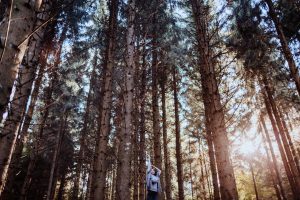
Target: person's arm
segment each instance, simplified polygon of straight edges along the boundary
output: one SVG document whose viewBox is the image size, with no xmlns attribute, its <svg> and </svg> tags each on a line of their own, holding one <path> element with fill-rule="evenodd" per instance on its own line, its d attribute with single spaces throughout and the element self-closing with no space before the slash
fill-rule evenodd
<svg viewBox="0 0 300 200">
<path fill-rule="evenodd" d="M 148 156 L 147 163 L 147 173 L 149 173 L 151 169 L 151 161 L 149 157 Z"/>
<path fill-rule="evenodd" d="M 153 166 L 157 171 L 158 176 L 162 175 L 161 174 L 161 170 L 158 168 L 154 166 Z"/>
</svg>

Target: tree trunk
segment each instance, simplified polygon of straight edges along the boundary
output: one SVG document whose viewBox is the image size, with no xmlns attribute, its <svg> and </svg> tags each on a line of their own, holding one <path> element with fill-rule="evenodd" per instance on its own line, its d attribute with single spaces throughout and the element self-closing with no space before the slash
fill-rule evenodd
<svg viewBox="0 0 300 200">
<path fill-rule="evenodd" d="M 138 107 L 136 106 L 133 110 L 133 115 L 132 113 L 133 121 L 133 136 L 132 140 L 133 148 L 133 154 L 132 152 L 133 158 L 133 199 L 134 199 L 138 200 L 139 196 L 139 170 L 138 155 L 139 149 L 138 142 L 139 144 L 138 129 L 138 113 L 137 111 Z M 139 98 L 139 96 L 138 95 L 134 95 L 134 105 L 138 105 L 137 98 Z M 137 74 L 136 72 L 135 76 L 135 78 Z"/>
<path fill-rule="evenodd" d="M 260 122 L 261 129 L 263 129 L 261 132 L 264 146 L 267 156 L 267 158 L 269 169 L 271 173 L 273 184 L 277 196 L 279 200 L 283 199 L 286 200 L 287 200 L 285 196 L 285 192 L 283 188 L 282 181 L 280 174 L 278 169 L 277 160 L 275 156 L 273 148 L 265 122 L 263 117 L 261 114 L 260 119 L 261 124 Z M 272 160 L 274 162 L 271 162 L 271 161 L 267 145 L 266 141 L 267 142 L 269 143 Z M 277 186 L 277 182 L 280 189 L 280 191 L 279 191 Z M 276 178 L 277 181 L 275 181 L 275 176 Z M 264 133 L 263 132 L 265 132 L 265 136 Z M 274 172 L 275 170 L 275 174 Z M 282 195 L 282 199 L 281 197 Z"/>
<path fill-rule="evenodd" d="M 65 114 L 62 117 L 59 130 L 57 135 L 56 138 L 54 153 L 53 158 L 51 163 L 51 167 L 49 180 L 48 184 L 47 195 L 46 199 L 49 200 L 53 199 L 53 189 L 55 184 L 53 184 L 54 182 L 54 173 L 56 169 L 57 171 L 58 160 L 60 152 L 62 141 L 64 135 L 65 129 L 67 125 L 67 114 Z M 65 113 L 66 110 L 64 110 L 64 114 Z"/>
<path fill-rule="evenodd" d="M 164 67 L 162 73 L 163 77 L 161 78 L 162 80 L 160 81 L 161 91 L 162 111 L 163 139 L 163 143 L 164 157 L 165 171 L 164 169 L 165 175 L 164 174 L 165 180 L 165 185 L 166 199 L 172 199 L 171 181 L 170 170 L 171 166 L 170 165 L 169 151 L 168 146 L 167 125 L 166 108 L 166 96 L 165 98 L 166 91 L 165 86 L 167 78 L 166 67 Z"/>
<path fill-rule="evenodd" d="M 211 53 L 209 45 L 207 22 L 206 18 L 207 12 L 203 2 L 199 2 L 198 0 L 191 0 L 192 9 L 196 26 L 197 37 L 199 57 L 200 63 L 200 69 L 202 89 L 202 93 L 204 102 L 206 120 L 209 125 L 208 129 L 212 132 L 213 136 L 212 138 L 215 149 L 217 167 L 220 183 L 220 188 L 221 198 L 225 200 L 225 199 L 238 200 L 238 195 L 235 180 L 234 174 L 233 167 L 230 160 L 229 149 L 229 142 L 227 137 L 227 133 L 224 118 L 224 114 L 223 107 L 221 103 L 220 96 L 218 89 L 218 85 L 216 75 L 214 67 L 211 62 Z"/>
<path fill-rule="evenodd" d="M 59 66 L 61 53 L 62 45 L 66 37 L 67 28 L 68 27 L 64 26 L 59 40 L 57 43 L 58 48 L 53 52 L 54 58 L 53 66 L 51 68 L 48 65 L 47 70 L 52 70 L 49 72 L 49 81 L 50 79 L 49 87 L 45 89 L 45 100 L 44 104 L 45 104 L 44 108 L 40 115 L 42 116 L 39 121 L 39 125 L 36 137 L 33 143 L 34 148 L 32 153 L 30 155 L 30 160 L 28 168 L 27 166 L 27 171 L 22 187 L 20 200 L 26 199 L 26 196 L 29 190 L 31 183 L 32 176 L 34 172 L 35 167 L 39 153 L 40 138 L 43 136 L 43 131 L 49 114 L 49 110 L 52 104 L 53 99 L 52 96 L 53 92 L 58 81 L 58 74 L 57 70 Z M 38 87 L 35 88 L 32 94 L 31 101 L 31 106 L 28 111 L 27 115 L 27 119 L 24 120 L 24 126 L 22 129 L 22 134 L 28 134 L 28 128 L 29 128 L 34 109 L 36 100 L 38 99 L 39 86 L 42 80 L 43 74 L 39 74 L 39 76 L 36 83 Z M 47 64 L 48 52 L 42 61 L 42 65 L 46 68 Z"/>
<path fill-rule="evenodd" d="M 96 150 L 94 162 L 94 167 L 92 187 L 92 199 L 101 200 L 105 198 L 105 193 L 107 165 L 107 154 L 108 136 L 110 132 L 111 107 L 112 101 L 112 76 L 113 68 L 115 64 L 115 48 L 116 38 L 117 20 L 119 0 L 112 0 L 110 3 L 110 8 L 109 25 L 108 29 L 107 34 L 108 41 L 106 49 L 106 56 L 104 66 L 104 71 L 103 75 L 104 79 L 104 83 L 101 88 L 103 95 L 101 112 L 100 119 L 100 129 L 97 138 Z"/>
<path fill-rule="evenodd" d="M 160 121 L 160 116 L 158 100 L 158 77 L 159 73 L 158 72 L 158 54 L 157 50 L 158 46 L 157 39 L 157 16 L 156 11 L 157 13 L 157 9 L 155 9 L 154 12 L 152 19 L 153 30 L 152 31 L 152 65 L 151 63 L 152 71 L 152 117 L 153 125 L 152 123 L 153 135 L 153 141 L 154 159 L 154 163 L 157 168 L 162 169 L 162 163 L 161 146 L 161 142 Z M 164 183 L 163 176 L 161 176 L 161 182 L 162 190 L 163 190 L 161 194 L 159 194 L 159 198 L 165 199 L 164 196 Z"/>
<path fill-rule="evenodd" d="M 279 135 L 279 131 L 278 130 L 272 113 L 272 109 L 268 99 L 266 95 L 264 89 L 262 92 L 266 108 L 269 118 L 271 122 L 274 133 L 278 146 L 283 163 L 287 176 L 289 183 L 295 200 L 296 198 L 297 200 L 297 195 L 299 198 L 299 192 L 298 192 L 296 184 L 293 178 L 293 174 L 292 173 L 288 162 L 286 156 L 281 140 Z"/>
<path fill-rule="evenodd" d="M 200 182 L 202 189 L 203 198 L 206 199 L 206 186 L 205 179 L 204 175 L 205 177 L 204 168 L 204 153 L 202 152 L 200 152 L 200 169 L 201 173 L 200 178 Z"/>
<path fill-rule="evenodd" d="M 300 97 L 300 79 L 298 69 L 295 62 L 287 41 L 283 31 L 282 25 L 276 13 L 272 0 L 265 0 L 266 4 L 267 3 L 269 10 L 269 14 L 275 26 L 279 40 L 280 40 L 282 51 L 287 61 L 290 71 L 291 74 L 290 74 L 295 83 L 299 95 Z"/>
<path fill-rule="evenodd" d="M 134 84 L 135 64 L 135 47 L 134 43 L 135 39 L 135 29 L 134 25 L 135 19 L 135 0 L 128 0 L 128 15 L 127 42 L 127 49 L 125 75 L 125 82 L 124 105 L 124 121 L 123 128 L 121 137 L 120 135 L 121 140 L 119 152 L 120 152 L 119 157 L 120 162 L 118 167 L 119 175 L 117 180 L 119 185 L 118 189 L 117 194 L 120 200 L 127 200 L 131 197 L 130 193 L 131 179 L 130 159 L 131 151 L 131 137 L 133 129 L 132 125 L 132 121 L 133 103 L 132 105 L 133 97 Z"/>
<path fill-rule="evenodd" d="M 83 127 L 81 131 L 80 142 L 80 150 L 79 148 L 77 163 L 75 173 L 76 173 L 74 183 L 72 198 L 74 200 L 78 200 L 80 181 L 81 173 L 84 160 L 86 145 L 86 139 L 88 131 L 88 127 L 90 112 L 90 108 L 92 101 L 92 91 L 94 84 L 95 86 L 96 72 L 97 60 L 97 56 L 96 54 L 94 60 L 95 58 L 93 69 L 90 78 L 89 90 L 87 98 L 86 107 L 84 117 Z"/>
<path fill-rule="evenodd" d="M 251 174 L 254 188 L 255 192 L 256 200 L 259 200 L 258 194 L 256 181 L 254 173 L 252 161 L 249 162 Z"/>
<path fill-rule="evenodd" d="M 25 113 L 27 106 L 29 97 L 31 93 L 34 81 L 36 75 L 38 62 L 40 58 L 44 32 L 44 29 L 40 29 L 37 33 L 39 35 L 34 35 L 30 40 L 29 44 L 29 48 L 25 57 L 24 66 L 22 66 L 19 73 L 18 82 L 16 87 L 16 91 L 13 99 L 11 103 L 11 107 L 4 125 L 3 129 L 1 130 L 1 134 L 12 137 L 16 137 L 21 134 L 21 138 L 16 143 L 16 147 L 14 151 L 14 157 L 12 157 L 13 166 L 18 166 L 17 161 L 18 163 L 22 152 L 24 142 L 26 142 L 28 136 L 26 133 L 22 135 L 20 128 L 22 122 L 25 117 Z M 41 14 L 40 19 L 37 21 L 36 26 L 42 25 L 42 20 L 46 20 L 49 16 L 49 10 L 43 13 L 45 14 Z M 7 181 L 9 185 L 13 182 L 14 171 L 11 166 L 12 173 L 9 172 Z M 42 64 L 39 70 L 39 74 L 43 74 L 45 66 L 42 61 Z M 46 9 L 49 9 L 50 5 L 46 3 L 42 6 Z M 36 97 L 35 99 L 33 95 L 31 98 L 35 104 Z M 35 84 L 35 88 L 36 86 L 38 91 L 40 82 L 39 84 Z M 28 112 L 33 112 L 33 110 L 28 109 Z M 28 125 L 24 124 L 25 128 Z M 10 149 L 15 147 L 11 146 Z M 45 59 L 44 57 L 40 60 Z M 9 155 L 10 158 L 12 155 Z M 36 81 L 38 82 L 38 78 Z M 10 145 L 14 145 L 13 143 Z M 34 93 L 31 94 L 34 95 Z"/>
<path fill-rule="evenodd" d="M 220 191 L 218 178 L 216 162 L 214 146 L 212 140 L 212 135 L 211 131 L 207 128 L 207 135 L 208 153 L 210 162 L 210 166 L 212 178 L 212 181 L 214 193 L 214 200 L 219 200 L 220 198 Z M 210 126 L 207 123 L 206 127 Z"/>
<path fill-rule="evenodd" d="M 300 173 L 300 169 L 298 156 L 297 156 L 295 148 L 287 125 L 283 115 L 281 109 L 277 106 L 278 111 L 280 119 L 281 119 L 282 125 L 285 132 L 286 137 L 288 141 L 288 144 L 290 148 L 293 158 L 294 161 L 296 165 L 296 167 L 298 171 L 298 173 Z"/>
<path fill-rule="evenodd" d="M 41 0 L 32 1 L 28 2 L 27 0 L 12 0 L 8 3 L 10 4 L 9 16 L 5 18 L 3 22 L 0 26 L 0 30 L 1 42 L 4 46 L 3 48 L 0 48 L 0 83 L 1 87 L 0 94 L 0 121 L 2 121 L 3 115 L 6 110 L 13 86 L 15 80 L 19 70 L 19 67 L 23 59 L 28 43 L 29 37 L 34 28 L 36 21 L 37 16 L 37 12 L 40 8 L 40 4 L 36 7 L 35 3 Z M 14 137 L 5 138 L 7 144 L 14 143 Z M 0 175 L 3 176 L 3 167 L 0 167 Z M 6 153 L 3 148 L 0 152 L 4 154 Z M 23 19 L 21 20 L 11 20 L 13 19 Z M 0 160 L 5 160 L 1 156 Z M 2 166 L 6 167 L 6 164 L 0 166 Z M 1 180 L 3 183 L 4 179 Z M 0 186 L 3 184 L 1 182 Z"/>
<path fill-rule="evenodd" d="M 184 200 L 184 196 L 183 177 L 182 161 L 181 148 L 181 142 L 180 129 L 179 110 L 179 103 L 177 91 L 178 90 L 177 83 L 177 74 L 176 69 L 177 68 L 173 67 L 173 83 L 174 99 L 175 119 L 175 126 L 176 146 L 176 152 L 177 176 L 178 184 L 179 200 Z"/>
<path fill-rule="evenodd" d="M 266 92 L 267 97 L 269 101 L 269 103 L 273 112 L 277 127 L 278 128 L 286 155 L 294 180 L 297 186 L 297 188 L 300 188 L 300 175 L 298 171 L 297 166 L 293 158 L 293 156 L 289 145 L 287 139 L 286 134 L 282 125 L 282 122 L 279 115 L 275 101 L 273 97 L 272 92 L 269 85 L 268 81 L 264 73 L 263 74 L 263 79 L 264 89 Z"/>
<path fill-rule="evenodd" d="M 22 121 L 22 118 L 26 109 L 29 97 L 31 93 L 33 84 L 35 79 L 38 66 L 43 45 L 45 28 L 41 27 L 29 40 L 29 44 L 25 56 L 19 71 L 18 80 L 16 84 L 16 91 L 13 98 L 10 103 L 11 105 L 6 119 L 4 125 L 4 127 L 1 133 L 4 135 L 10 134 L 13 135 L 17 135 L 20 126 Z M 51 8 L 51 4 L 49 3 L 43 3 L 42 10 L 44 11 L 37 15 L 35 24 L 35 28 L 40 26 L 44 21 L 48 20 L 50 15 L 49 10 Z M 46 46 L 43 47 L 47 48 Z"/>
<path fill-rule="evenodd" d="M 29 165 L 28 165 L 26 174 L 21 190 L 20 198 L 18 199 L 22 200 L 26 200 L 28 198 L 26 198 L 30 187 L 33 176 L 33 173 L 36 165 L 37 159 L 37 157 L 35 156 L 30 156 L 30 158 Z"/>
<path fill-rule="evenodd" d="M 31 120 L 36 102 L 42 79 L 45 70 L 46 60 L 48 56 L 46 52 L 46 56 L 45 57 L 44 55 L 42 59 L 40 59 L 41 63 L 37 77 L 34 84 L 34 88 L 32 92 L 27 113 L 23 112 L 23 121 L 22 130 L 20 127 L 17 134 L 21 136 L 17 140 L 16 145 L 9 168 L 7 180 L 5 187 L 5 193 L 9 193 L 12 189 L 14 180 L 16 176 L 18 168 L 19 169 L 21 169 L 20 162 L 24 145 L 26 144 L 28 137 L 28 130 Z"/>
<path fill-rule="evenodd" d="M 190 158 L 189 163 L 189 172 L 191 187 L 191 194 L 193 200 L 194 198 L 194 189 L 193 178 L 192 163 L 192 159 Z M 191 156 L 192 154 L 191 147 L 191 143 L 189 139 L 188 149 L 190 157 Z"/>
<path fill-rule="evenodd" d="M 206 160 L 205 155 L 204 158 L 204 167 L 206 174 L 206 180 L 208 188 L 209 198 L 210 200 L 214 199 L 211 197 L 213 197 L 212 193 L 211 190 L 212 192 L 211 186 L 211 182 L 209 178 L 209 176 L 210 178 L 209 173 Z"/>
<path fill-rule="evenodd" d="M 140 160 L 139 167 L 139 178 L 140 176 L 139 185 L 139 200 L 144 200 L 145 198 L 145 184 L 146 178 L 145 174 L 146 166 L 146 158 L 145 147 L 146 149 L 145 142 L 145 138 L 146 128 L 145 119 L 146 89 L 147 74 L 146 63 L 146 55 L 145 51 L 146 47 L 144 45 L 143 50 L 143 54 L 142 75 L 141 81 L 140 96 L 140 143 L 139 162 Z"/>
<path fill-rule="evenodd" d="M 7 175 L 8 168 L 10 163 L 15 146 L 18 132 L 16 131 L 12 137 L 10 134 L 6 134 L 5 136 L 0 139 L 0 160 L 4 160 L 6 162 L 2 165 L 0 165 L 0 175 L 1 175 L 0 194 L 1 196 L 1 192 L 3 189 Z M 62 44 L 66 36 L 66 33 L 67 29 L 65 28 L 63 29 L 61 37 L 58 42 L 59 47 L 57 51 L 56 52 L 54 65 L 53 69 L 56 69 L 59 64 L 60 61 L 61 49 Z M 55 74 L 54 77 L 57 77 L 56 72 L 52 72 Z M 43 114 L 47 115 L 47 111 Z M 42 122 L 41 127 L 44 126 Z M 54 81 L 57 78 L 53 78 Z M 43 118 L 46 119 L 46 118 L 47 117 Z"/>
<path fill-rule="evenodd" d="M 60 200 L 64 200 L 64 195 L 66 183 L 66 169 L 63 169 L 64 171 L 62 175 L 61 176 L 60 180 L 60 184 L 57 196 L 57 198 L 55 199 Z"/>
<path fill-rule="evenodd" d="M 92 198 L 91 199 L 92 195 L 91 197 L 92 184 L 93 180 L 92 181 L 93 177 L 93 165 L 90 166 L 90 167 L 88 179 L 87 183 L 87 187 L 86 196 L 85 200 L 91 200 Z"/>
</svg>

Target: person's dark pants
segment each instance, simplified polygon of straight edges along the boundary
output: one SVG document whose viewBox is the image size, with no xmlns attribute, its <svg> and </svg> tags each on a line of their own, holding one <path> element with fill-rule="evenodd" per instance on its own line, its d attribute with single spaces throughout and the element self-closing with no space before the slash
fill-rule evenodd
<svg viewBox="0 0 300 200">
<path fill-rule="evenodd" d="M 148 190 L 147 196 L 147 200 L 158 200 L 158 193 L 153 191 Z"/>
</svg>

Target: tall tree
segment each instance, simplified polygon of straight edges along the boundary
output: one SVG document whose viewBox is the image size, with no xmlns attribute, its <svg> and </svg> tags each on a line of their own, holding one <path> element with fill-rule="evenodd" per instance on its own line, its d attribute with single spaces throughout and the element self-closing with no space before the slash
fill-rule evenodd
<svg viewBox="0 0 300 200">
<path fill-rule="evenodd" d="M 177 169 L 178 189 L 179 198 L 180 200 L 184 200 L 184 195 L 183 176 L 182 161 L 181 142 L 180 129 L 179 110 L 178 90 L 177 81 L 177 70 L 175 66 L 173 68 L 173 83 L 174 99 L 175 119 L 175 126 L 176 146 L 176 151 Z"/>
<path fill-rule="evenodd" d="M 228 150 L 229 143 L 226 130 L 223 107 L 221 103 L 215 69 L 212 63 L 211 56 L 211 50 L 209 46 L 209 36 L 207 24 L 207 20 L 208 10 L 203 1 L 195 0 L 190 0 L 191 5 L 196 28 L 196 35 L 198 51 L 199 55 L 201 79 L 202 89 L 206 120 L 209 124 L 209 128 L 213 135 L 213 141 L 215 149 L 217 167 L 220 183 L 220 191 L 222 199 L 238 199 L 238 195 L 235 180 L 233 168 L 230 160 L 229 149 Z"/>
<path fill-rule="evenodd" d="M 90 76 L 90 80 L 89 91 L 87 96 L 86 105 L 84 116 L 84 120 L 80 138 L 80 148 L 78 154 L 76 170 L 76 176 L 74 181 L 74 185 L 72 197 L 74 200 L 78 198 L 80 182 L 83 164 L 84 162 L 84 157 L 86 149 L 87 141 L 88 128 L 89 118 L 91 108 L 92 98 L 92 93 L 93 87 L 95 84 L 96 75 L 97 57 L 97 52 L 95 55 L 93 69 Z"/>
<path fill-rule="evenodd" d="M 112 0 L 110 3 L 110 11 L 109 22 L 107 31 L 106 35 L 107 39 L 106 53 L 104 63 L 104 68 L 102 73 L 103 81 L 101 90 L 102 96 L 102 101 L 99 128 L 99 132 L 97 136 L 97 140 L 95 157 L 94 161 L 92 185 L 92 199 L 104 199 L 106 182 L 107 162 L 107 152 L 108 138 L 110 131 L 111 108 L 112 96 L 112 76 L 113 68 L 115 64 L 115 54 L 116 36 L 117 20 L 119 0 Z"/>
<path fill-rule="evenodd" d="M 165 171 L 164 169 L 165 175 L 164 174 L 165 180 L 165 186 L 166 198 L 168 199 L 172 199 L 171 186 L 171 177 L 170 170 L 171 166 L 170 165 L 170 161 L 168 145 L 167 125 L 166 99 L 166 91 L 167 75 L 167 71 L 166 66 L 163 66 L 161 76 L 160 82 L 161 92 L 162 115 L 163 143 L 164 161 Z"/>
<path fill-rule="evenodd" d="M 121 200 L 125 200 L 130 199 L 131 194 L 130 191 L 131 180 L 130 176 L 131 172 L 130 166 L 131 152 L 131 137 L 133 129 L 132 119 L 133 105 L 133 97 L 134 85 L 135 63 L 135 14 L 136 10 L 135 5 L 135 0 L 129 0 L 127 5 L 128 7 L 127 27 L 126 46 L 126 56 L 125 79 L 124 106 L 124 121 L 121 138 L 122 138 L 120 145 L 120 160 L 118 168 L 119 171 L 118 182 L 119 185 L 117 193 L 117 198 Z"/>
<path fill-rule="evenodd" d="M 265 0 L 265 1 L 268 6 L 269 10 L 269 14 L 271 18 L 274 23 L 277 33 L 281 45 L 282 51 L 288 63 L 288 64 L 290 71 L 291 76 L 295 83 L 299 95 L 300 97 L 300 78 L 298 68 L 296 65 L 296 64 L 288 44 L 288 42 L 283 31 L 283 28 L 281 23 L 276 13 L 272 0 Z"/>
</svg>

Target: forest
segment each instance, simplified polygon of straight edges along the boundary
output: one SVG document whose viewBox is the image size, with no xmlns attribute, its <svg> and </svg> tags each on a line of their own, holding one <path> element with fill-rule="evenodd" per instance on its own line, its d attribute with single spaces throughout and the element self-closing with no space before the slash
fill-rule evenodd
<svg viewBox="0 0 300 200">
<path fill-rule="evenodd" d="M 300 200 L 300 8 L 300 0 L 0 0 L 0 200 L 190 200 Z"/>
</svg>

